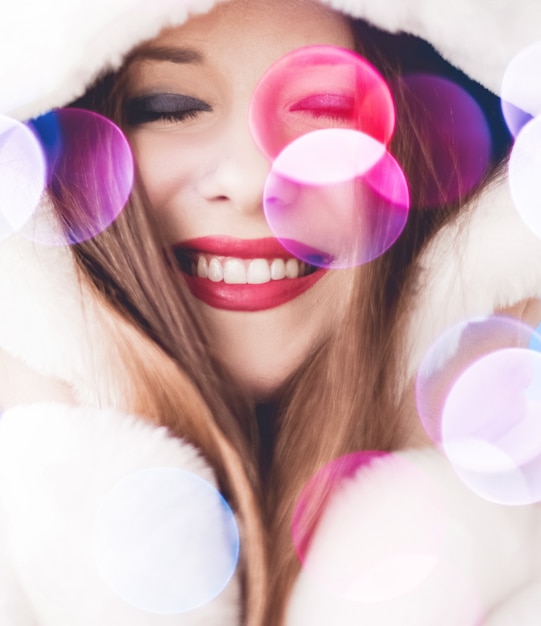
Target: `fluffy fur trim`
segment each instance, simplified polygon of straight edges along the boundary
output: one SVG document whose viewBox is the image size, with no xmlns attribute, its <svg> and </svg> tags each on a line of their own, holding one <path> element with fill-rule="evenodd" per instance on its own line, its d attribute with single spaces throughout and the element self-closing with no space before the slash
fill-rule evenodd
<svg viewBox="0 0 541 626">
<path fill-rule="evenodd" d="M 0 57 L 4 60 L 0 69 L 0 112 L 24 119 L 40 114 L 52 108 L 64 105 L 83 93 L 86 87 L 104 70 L 118 67 L 126 53 L 139 43 L 154 36 L 165 26 L 181 24 L 192 14 L 208 11 L 218 0 L 96 0 L 89 2 L 82 0 L 54 0 L 44 3 L 40 0 L 21 0 L 4 11 L 0 23 Z M 391 32 L 407 32 L 425 38 L 452 63 L 497 93 L 504 70 L 515 54 L 538 39 L 541 31 L 541 4 L 535 0 L 498 0 L 490 3 L 482 0 L 321 0 L 337 9 L 369 21 Z"/>
<path fill-rule="evenodd" d="M 504 71 L 512 58 L 524 48 L 538 41 L 541 31 L 541 5 L 535 0 L 527 0 L 516 2 L 509 0 L 496 0 L 490 3 L 483 0 L 460 0 L 452 2 L 428 0 L 379 0 L 327 0 L 328 4 L 354 16 L 363 18 L 383 29 L 394 33 L 399 32 L 410 33 L 428 41 L 451 63 L 495 93 L 499 92 Z"/>
<path fill-rule="evenodd" d="M 420 260 L 418 294 L 415 309 L 412 313 L 408 331 L 409 357 L 408 380 L 415 373 L 422 358 L 434 340 L 449 327 L 472 317 L 490 315 L 496 310 L 512 306 L 522 300 L 541 297 L 541 241 L 525 224 L 516 209 L 509 190 L 509 180 L 505 178 L 490 186 L 458 219 L 441 229 Z"/>
<path fill-rule="evenodd" d="M 420 626 L 454 626 L 534 624 L 538 617 L 539 600 L 534 593 L 540 582 L 541 543 L 539 535 L 540 507 L 504 507 L 480 499 L 459 481 L 447 461 L 434 450 L 418 450 L 380 458 L 360 470 L 335 492 L 312 541 L 305 564 L 294 589 L 286 622 L 287 626 L 323 625 Z M 523 615 L 526 621 L 517 621 L 517 615 Z"/>
<path fill-rule="evenodd" d="M 239 623 L 239 588 L 237 579 L 233 578 L 224 591 L 209 603 L 184 613 L 159 613 L 135 608 L 113 591 L 101 574 L 93 544 L 95 522 L 106 497 L 126 478 L 149 469 L 177 468 L 215 484 L 212 472 L 191 446 L 168 435 L 165 429 L 152 426 L 140 419 L 113 412 L 69 407 L 58 404 L 36 404 L 6 411 L 0 420 L 0 524 L 3 531 L 0 537 L 0 623 L 12 626 L 34 626 L 34 618 L 40 626 L 117 626 L 122 623 L 137 626 L 207 626 Z M 164 543 L 172 548 L 182 542 L 182 557 L 188 564 L 201 558 L 201 544 L 192 540 L 195 528 L 208 527 L 212 510 L 206 498 L 197 489 L 189 492 L 189 506 L 183 516 L 175 505 L 175 515 L 165 516 L 153 533 L 145 533 L 137 543 L 139 562 L 146 549 L 162 552 Z M 127 524 L 126 533 L 131 533 L 146 520 L 152 503 L 142 499 L 138 492 L 131 492 L 125 504 L 133 514 L 133 524 Z M 206 560 L 216 557 L 211 541 L 204 549 L 210 551 Z"/>
<path fill-rule="evenodd" d="M 121 406 L 121 395 L 127 391 L 119 354 L 108 336 L 98 303 L 79 282 L 73 258 L 68 247 L 40 246 L 18 235 L 0 242 L 0 298 L 3 304 L 0 308 L 0 347 L 41 374 L 59 379 L 69 384 L 79 402 L 91 406 Z"/>
</svg>

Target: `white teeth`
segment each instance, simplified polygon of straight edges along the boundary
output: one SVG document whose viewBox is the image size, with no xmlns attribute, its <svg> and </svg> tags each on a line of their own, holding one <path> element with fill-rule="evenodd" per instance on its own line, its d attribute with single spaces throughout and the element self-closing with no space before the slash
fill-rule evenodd
<svg viewBox="0 0 541 626">
<path fill-rule="evenodd" d="M 248 267 L 247 276 L 247 284 L 261 284 L 269 282 L 271 278 L 270 270 L 268 261 L 264 259 L 255 259 L 250 262 Z"/>
<path fill-rule="evenodd" d="M 208 268 L 208 278 L 214 282 L 218 282 L 222 281 L 224 277 L 224 273 L 222 265 L 217 258 L 211 258 Z"/>
<path fill-rule="evenodd" d="M 279 280 L 285 278 L 286 274 L 286 267 L 285 263 L 283 259 L 276 259 L 272 261 L 270 270 L 271 280 Z"/>
<path fill-rule="evenodd" d="M 299 262 L 295 259 L 288 259 L 285 266 L 286 270 L 286 276 L 291 279 L 299 277 Z"/>
<path fill-rule="evenodd" d="M 247 272 L 244 263 L 239 259 L 229 259 L 224 263 L 223 276 L 224 282 L 230 284 L 246 284 L 247 280 Z"/>
<path fill-rule="evenodd" d="M 202 256 L 199 256 L 197 263 L 197 276 L 201 278 L 207 278 L 208 276 L 208 264 L 206 258 Z"/>
<path fill-rule="evenodd" d="M 308 273 L 310 266 L 293 258 L 285 260 L 280 258 L 271 260 L 262 258 L 249 260 L 234 258 L 228 258 L 198 255 L 197 260 L 192 262 L 192 273 L 198 277 L 216 282 L 223 281 L 228 284 L 263 284 L 272 280 L 293 279 L 304 276 Z"/>
</svg>

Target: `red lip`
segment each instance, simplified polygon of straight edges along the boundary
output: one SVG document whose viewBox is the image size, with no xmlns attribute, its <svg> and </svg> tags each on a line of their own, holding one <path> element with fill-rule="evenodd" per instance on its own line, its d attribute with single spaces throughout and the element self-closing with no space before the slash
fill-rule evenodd
<svg viewBox="0 0 541 626">
<path fill-rule="evenodd" d="M 227 236 L 206 236 L 185 241 L 173 246 L 174 249 L 178 249 L 186 251 L 193 251 L 201 253 L 206 253 L 218 256 L 241 258 L 285 258 L 293 258 L 291 254 L 283 247 L 277 239 L 271 237 L 256 239 L 239 239 Z"/>
<path fill-rule="evenodd" d="M 277 307 L 296 298 L 308 290 L 323 277 L 327 270 L 319 268 L 309 275 L 295 279 L 272 280 L 263 284 L 228 284 L 223 282 L 217 282 L 181 273 L 193 295 L 210 306 L 225 310 L 255 312 Z M 240 239 L 224 236 L 207 236 L 182 242 L 173 246 L 173 250 L 177 253 L 187 252 L 204 253 L 217 256 L 241 258 L 245 259 L 252 258 L 282 259 L 295 258 L 274 238 L 248 239 Z"/>
</svg>

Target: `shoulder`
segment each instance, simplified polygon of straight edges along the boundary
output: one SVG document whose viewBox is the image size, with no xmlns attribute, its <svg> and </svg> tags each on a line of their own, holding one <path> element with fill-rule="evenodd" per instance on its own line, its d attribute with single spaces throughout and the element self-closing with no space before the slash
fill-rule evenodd
<svg viewBox="0 0 541 626">
<path fill-rule="evenodd" d="M 379 458 L 342 483 L 331 499 L 314 536 L 290 603 L 287 625 L 294 626 L 309 623 L 315 626 L 332 623 L 347 626 L 366 623 L 376 626 L 431 626 L 436 623 L 451 626 L 477 623 L 490 617 L 488 624 L 512 626 L 508 601 L 525 616 L 523 624 L 533 624 L 541 603 L 536 592 L 540 587 L 541 545 L 539 535 L 541 512 L 538 507 L 507 507 L 491 503 L 477 496 L 459 481 L 449 463 L 435 450 L 426 449 L 403 452 Z"/>
<path fill-rule="evenodd" d="M 235 572 L 236 524 L 218 492 L 213 472 L 194 447 L 139 418 L 114 411 L 69 406 L 57 403 L 41 403 L 11 408 L 0 417 L 0 522 L 3 532 L 0 541 L 0 553 L 4 552 L 0 570 L 0 618 L 14 626 L 34 624 L 23 619 L 31 607 L 38 624 L 86 624 L 155 626 L 239 623 L 239 587 Z M 171 593 L 175 586 L 189 591 Z"/>
</svg>

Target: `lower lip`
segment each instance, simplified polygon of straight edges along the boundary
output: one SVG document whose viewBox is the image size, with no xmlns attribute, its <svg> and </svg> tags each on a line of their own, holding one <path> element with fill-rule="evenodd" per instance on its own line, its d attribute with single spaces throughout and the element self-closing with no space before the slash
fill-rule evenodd
<svg viewBox="0 0 541 626">
<path fill-rule="evenodd" d="M 254 312 L 275 308 L 293 300 L 308 290 L 321 279 L 327 270 L 319 269 L 309 275 L 294 279 L 283 279 L 261 284 L 228 284 L 223 282 L 214 282 L 208 279 L 192 276 L 182 273 L 190 290 L 193 295 L 211 307 L 224 310 Z"/>
</svg>

